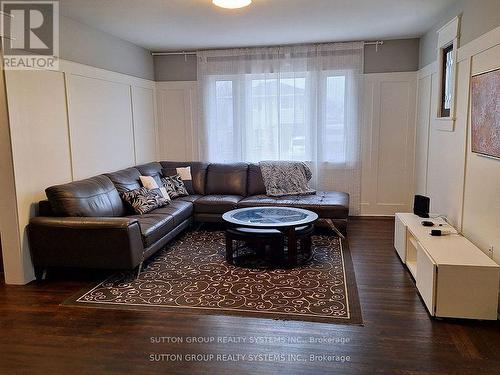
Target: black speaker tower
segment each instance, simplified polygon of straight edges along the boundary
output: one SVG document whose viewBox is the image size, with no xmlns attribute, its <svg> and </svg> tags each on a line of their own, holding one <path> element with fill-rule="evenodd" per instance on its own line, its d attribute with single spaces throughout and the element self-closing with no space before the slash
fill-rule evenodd
<svg viewBox="0 0 500 375">
<path fill-rule="evenodd" d="M 418 215 L 420 217 L 425 218 L 429 218 L 429 216 L 430 198 L 425 196 L 419 195 L 415 195 L 414 200 L 414 214 Z"/>
</svg>

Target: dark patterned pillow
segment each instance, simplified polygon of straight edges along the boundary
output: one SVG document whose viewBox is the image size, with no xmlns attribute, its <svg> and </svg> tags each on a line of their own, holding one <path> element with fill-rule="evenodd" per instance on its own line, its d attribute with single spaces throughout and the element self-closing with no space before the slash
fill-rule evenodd
<svg viewBox="0 0 500 375">
<path fill-rule="evenodd" d="M 162 195 L 159 189 L 148 189 L 144 187 L 120 193 L 121 198 L 127 203 L 131 206 L 134 212 L 141 215 L 149 212 L 157 208 L 165 206 L 169 203 Z"/>
<path fill-rule="evenodd" d="M 172 199 L 177 197 L 188 196 L 189 194 L 180 176 L 178 174 L 162 178 L 162 182 L 166 189 L 168 194 Z"/>
<path fill-rule="evenodd" d="M 162 171 L 162 175 L 165 176 L 172 176 L 178 174 L 181 176 L 183 182 L 185 187 L 189 194 L 195 194 L 195 192 L 193 186 L 192 175 L 190 166 L 186 166 L 184 167 L 179 167 L 163 168 Z M 185 175 L 188 174 L 188 176 Z"/>
<path fill-rule="evenodd" d="M 179 196 L 176 191 L 175 186 L 173 182 L 170 177 L 163 177 L 162 176 L 161 181 L 166 190 L 168 194 L 171 199 L 177 198 Z"/>
</svg>

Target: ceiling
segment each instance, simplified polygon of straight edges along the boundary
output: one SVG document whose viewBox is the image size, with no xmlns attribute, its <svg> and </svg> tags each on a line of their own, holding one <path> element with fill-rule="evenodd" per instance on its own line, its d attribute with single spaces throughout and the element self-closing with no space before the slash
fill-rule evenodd
<svg viewBox="0 0 500 375">
<path fill-rule="evenodd" d="M 63 15 L 131 42 L 153 51 L 191 50 L 212 48 L 294 44 L 316 42 L 391 39 L 419 37 L 435 23 L 438 14 L 456 0 L 254 0 L 250 6 L 236 10 L 229 10 L 216 7 L 208 0 L 60 0 L 60 8 Z"/>
</svg>

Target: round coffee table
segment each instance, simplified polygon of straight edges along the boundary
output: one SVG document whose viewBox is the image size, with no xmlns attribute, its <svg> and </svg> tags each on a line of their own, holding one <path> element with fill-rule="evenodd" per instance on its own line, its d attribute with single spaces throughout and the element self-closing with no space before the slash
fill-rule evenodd
<svg viewBox="0 0 500 375">
<path fill-rule="evenodd" d="M 233 240 L 240 240 L 246 242 L 258 242 L 262 243 L 264 248 L 268 245 L 273 248 L 273 252 L 279 252 L 284 253 L 283 246 L 285 239 L 287 246 L 288 264 L 292 266 L 297 265 L 297 246 L 299 241 L 302 252 L 310 252 L 311 244 L 311 237 L 313 230 L 313 224 L 318 218 L 317 214 L 308 210 L 290 207 L 272 207 L 264 206 L 260 207 L 242 208 L 226 212 L 223 216 L 224 221 L 228 224 L 226 231 L 226 260 L 232 261 L 234 249 L 233 244 Z"/>
</svg>

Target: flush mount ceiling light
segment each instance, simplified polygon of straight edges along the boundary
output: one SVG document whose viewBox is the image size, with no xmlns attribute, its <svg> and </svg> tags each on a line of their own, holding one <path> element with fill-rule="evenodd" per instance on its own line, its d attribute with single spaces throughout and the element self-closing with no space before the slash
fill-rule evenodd
<svg viewBox="0 0 500 375">
<path fill-rule="evenodd" d="M 252 0 L 212 0 L 212 3 L 217 6 L 228 9 L 235 9 L 245 7 L 251 4 Z"/>
</svg>

